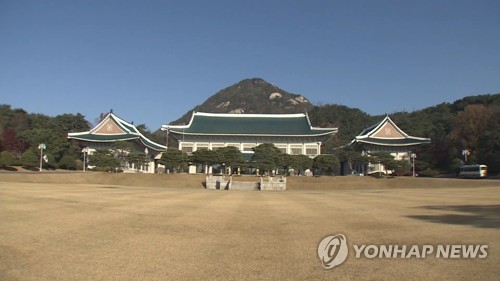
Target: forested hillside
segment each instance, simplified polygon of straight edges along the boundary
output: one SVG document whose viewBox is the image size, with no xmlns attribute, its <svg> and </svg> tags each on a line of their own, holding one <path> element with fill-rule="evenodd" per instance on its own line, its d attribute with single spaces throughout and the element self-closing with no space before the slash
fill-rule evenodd
<svg viewBox="0 0 500 281">
<path fill-rule="evenodd" d="M 64 114 L 52 117 L 41 114 L 29 113 L 22 109 L 14 109 L 9 105 L 0 105 L 0 169 L 14 165 L 23 165 L 29 167 L 33 166 L 37 167 L 39 162 L 40 152 L 38 145 L 43 143 L 47 146 L 44 152 L 47 155 L 48 161 L 44 166 L 51 168 L 76 169 L 78 161 L 82 157 L 81 148 L 77 142 L 68 140 L 67 137 L 68 132 L 89 131 L 91 124 L 81 113 L 73 114 Z M 144 124 L 136 127 L 152 139 L 155 139 Z"/>
<path fill-rule="evenodd" d="M 452 103 L 444 103 L 413 112 L 400 112 L 389 114 L 399 127 L 409 134 L 414 136 L 431 138 L 431 144 L 422 146 L 417 149 L 417 170 L 435 173 L 453 173 L 464 159 L 462 153 L 464 149 L 469 150 L 468 163 L 479 163 L 488 165 L 490 173 L 500 173 L 500 94 L 465 97 Z M 339 128 L 339 133 L 330 141 L 324 144 L 323 153 L 333 153 L 340 155 L 353 149 L 352 145 L 342 149 L 338 148 L 347 144 L 366 127 L 380 121 L 385 116 L 372 116 L 358 109 L 332 104 L 313 106 L 304 97 L 288 93 L 259 79 L 251 79 L 242 81 L 245 86 L 243 90 L 256 89 L 261 92 L 260 96 L 247 94 L 247 101 L 241 91 L 242 84 L 237 84 L 222 91 L 215 97 L 209 98 L 206 104 L 195 108 L 206 112 L 235 112 L 230 108 L 241 109 L 248 113 L 286 113 L 307 111 L 313 126 Z M 76 168 L 75 161 L 82 157 L 81 148 L 77 143 L 66 138 L 68 132 L 85 131 L 90 129 L 90 123 L 83 115 L 70 113 L 51 117 L 42 114 L 28 113 L 22 109 L 15 109 L 8 105 L 0 105 L 0 168 L 15 165 L 37 166 L 39 155 L 38 144 L 45 143 L 47 147 L 48 165 L 61 168 Z M 137 125 L 138 129 L 153 141 L 164 143 L 164 135 L 150 132 L 145 125 Z M 237 103 L 233 101 L 233 97 L 240 99 Z M 221 110 L 215 111 L 208 104 Z M 255 104 L 253 100 L 258 100 L 260 104 Z M 235 91 L 241 94 L 234 95 Z M 296 103 L 290 100 L 301 101 Z"/>
<path fill-rule="evenodd" d="M 450 104 L 445 103 L 410 113 L 404 112 L 394 114 L 393 119 L 398 125 L 412 135 L 429 137 L 433 140 L 428 147 L 422 147 L 419 152 L 421 165 L 426 165 L 441 172 L 454 172 L 464 158 L 461 152 L 465 149 L 469 151 L 468 163 L 479 163 L 488 165 L 490 173 L 500 173 L 500 94 L 494 95 L 483 95 L 467 97 Z"/>
<path fill-rule="evenodd" d="M 390 115 L 399 127 L 410 135 L 431 138 L 431 144 L 418 147 L 416 152 L 418 158 L 417 165 L 420 170 L 430 169 L 436 173 L 454 173 L 464 159 L 463 150 L 469 150 L 468 163 L 480 163 L 488 165 L 491 173 L 500 173 L 500 94 L 465 97 L 452 103 L 444 103 L 413 112 L 397 112 Z M 339 105 L 324 105 L 313 108 L 309 114 L 311 121 L 315 126 L 338 127 L 340 131 L 331 142 L 326 143 L 323 149 L 323 153 L 332 153 L 337 148 L 348 143 L 365 128 L 382 120 L 385 116 L 371 116 L 358 109 L 354 109 Z"/>
</svg>

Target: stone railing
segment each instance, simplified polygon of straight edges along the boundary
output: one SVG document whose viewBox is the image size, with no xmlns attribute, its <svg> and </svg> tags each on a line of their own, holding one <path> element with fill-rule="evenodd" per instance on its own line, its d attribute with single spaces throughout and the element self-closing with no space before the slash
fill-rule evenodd
<svg viewBox="0 0 500 281">
<path fill-rule="evenodd" d="M 286 178 L 281 176 L 279 177 L 268 177 L 268 178 L 267 182 L 265 182 L 263 177 L 261 177 L 260 184 L 260 190 L 269 191 L 282 191 L 286 190 Z"/>
<path fill-rule="evenodd" d="M 227 179 L 223 176 L 216 176 L 210 175 L 206 177 L 205 186 L 206 189 L 216 189 L 229 190 L 231 187 L 232 177 L 227 178 Z"/>
<path fill-rule="evenodd" d="M 267 181 L 262 177 L 260 177 L 260 181 L 258 182 L 233 181 L 232 177 L 216 176 L 210 175 L 206 177 L 205 186 L 206 189 L 232 190 L 246 190 L 277 191 L 281 191 L 286 190 L 286 177 L 267 177 Z"/>
</svg>

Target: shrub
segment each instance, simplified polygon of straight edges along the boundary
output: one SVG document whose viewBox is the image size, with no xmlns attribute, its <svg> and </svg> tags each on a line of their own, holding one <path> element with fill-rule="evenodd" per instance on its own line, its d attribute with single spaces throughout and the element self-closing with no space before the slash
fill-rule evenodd
<svg viewBox="0 0 500 281">
<path fill-rule="evenodd" d="M 59 166 L 61 169 L 74 170 L 76 169 L 76 161 L 75 157 L 71 156 L 63 156 L 59 162 Z"/>
<path fill-rule="evenodd" d="M 439 174 L 439 172 L 435 170 L 428 168 L 426 170 L 422 171 L 420 171 L 418 175 L 422 177 L 437 177 Z"/>
<path fill-rule="evenodd" d="M 29 167 L 35 167 L 39 165 L 39 160 L 37 157 L 37 156 L 32 150 L 28 149 L 22 154 L 21 159 L 22 164 Z"/>
<path fill-rule="evenodd" d="M 13 156 L 10 152 L 6 151 L 4 151 L 0 153 L 0 165 L 11 166 L 14 164 L 15 160 Z"/>
</svg>

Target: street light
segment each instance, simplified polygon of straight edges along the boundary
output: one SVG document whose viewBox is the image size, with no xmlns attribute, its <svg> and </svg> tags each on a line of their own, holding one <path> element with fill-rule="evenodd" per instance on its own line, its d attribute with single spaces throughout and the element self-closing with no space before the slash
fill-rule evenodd
<svg viewBox="0 0 500 281">
<path fill-rule="evenodd" d="M 168 150 L 169 138 L 169 127 L 167 127 L 166 132 L 166 150 Z"/>
<path fill-rule="evenodd" d="M 40 165 L 39 170 L 41 173 L 43 169 L 42 165 L 43 167 L 43 150 L 46 149 L 46 144 L 44 143 L 42 143 L 38 145 L 38 150 L 39 148 L 41 152 L 40 153 Z"/>
<path fill-rule="evenodd" d="M 144 151 L 146 160 L 146 165 L 145 163 L 146 167 L 146 171 L 149 172 L 149 159 L 148 155 L 149 151 L 148 152 L 147 146 Z"/>
<path fill-rule="evenodd" d="M 464 149 L 462 150 L 462 154 L 464 157 L 464 161 L 465 159 L 464 164 L 468 163 L 467 162 L 467 156 L 470 155 L 470 151 L 468 149 Z"/>
<path fill-rule="evenodd" d="M 413 161 L 412 162 L 413 173 L 413 177 L 415 177 L 415 161 L 417 157 L 418 156 L 414 153 L 413 152 L 410 156 Z"/>
<path fill-rule="evenodd" d="M 86 156 L 88 153 L 89 152 L 89 148 L 88 147 L 84 147 L 82 150 L 83 156 L 83 172 L 86 172 L 86 160 L 87 162 Z"/>
</svg>

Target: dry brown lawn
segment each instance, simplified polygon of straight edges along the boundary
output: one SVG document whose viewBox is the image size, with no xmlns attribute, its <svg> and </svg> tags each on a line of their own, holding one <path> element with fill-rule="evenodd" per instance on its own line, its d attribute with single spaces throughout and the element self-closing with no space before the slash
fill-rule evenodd
<svg viewBox="0 0 500 281">
<path fill-rule="evenodd" d="M 403 280 L 499 280 L 500 274 L 500 181 L 402 178 L 380 180 L 364 177 L 346 177 L 288 178 L 289 190 L 284 192 L 257 192 L 206 190 L 202 188 L 203 176 L 175 175 L 135 175 L 90 173 L 0 174 L 0 280 Z M 356 259 L 352 244 L 433 244 L 488 244 L 488 257 L 484 259 L 437 259 L 433 256 L 422 259 Z M 348 239 L 350 253 L 345 263 L 330 270 L 323 269 L 316 252 L 319 241 L 326 235 L 343 233 Z"/>
</svg>

